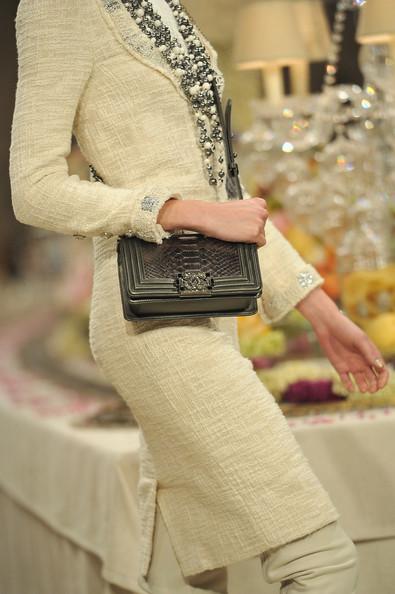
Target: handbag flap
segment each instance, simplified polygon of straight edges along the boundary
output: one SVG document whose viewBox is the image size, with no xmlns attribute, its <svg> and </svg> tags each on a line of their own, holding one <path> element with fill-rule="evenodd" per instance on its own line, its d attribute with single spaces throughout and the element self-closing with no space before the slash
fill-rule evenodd
<svg viewBox="0 0 395 594">
<path fill-rule="evenodd" d="M 255 295 L 260 294 L 262 285 L 259 267 L 256 244 L 252 244 L 223 241 L 197 233 L 180 233 L 164 239 L 162 244 L 147 242 L 135 236 L 122 236 L 118 241 L 118 264 L 129 299 L 148 299 L 184 296 Z"/>
</svg>

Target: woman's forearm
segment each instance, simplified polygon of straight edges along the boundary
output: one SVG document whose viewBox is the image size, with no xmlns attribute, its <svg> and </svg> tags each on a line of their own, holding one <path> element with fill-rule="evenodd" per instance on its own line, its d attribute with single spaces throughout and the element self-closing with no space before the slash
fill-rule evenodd
<svg viewBox="0 0 395 594">
<path fill-rule="evenodd" d="M 200 200 L 186 200 L 184 201 L 171 198 L 164 203 L 158 214 L 157 221 L 162 226 L 165 231 L 171 232 L 177 229 L 188 229 L 203 232 L 205 225 L 205 214 L 210 206 L 207 202 Z"/>
<path fill-rule="evenodd" d="M 326 326 L 328 319 L 333 320 L 334 315 L 335 317 L 342 314 L 341 312 L 334 301 L 333 301 L 321 287 L 316 287 L 296 305 L 296 309 L 310 322 L 315 329 Z"/>
<path fill-rule="evenodd" d="M 265 201 L 259 197 L 255 197 L 244 200 L 228 200 L 223 202 L 200 200 L 174 200 L 170 197 L 158 212 L 157 221 L 166 231 L 172 231 L 178 229 L 189 229 L 222 240 L 255 243 L 260 247 L 266 243 L 264 229 L 268 214 Z"/>
</svg>

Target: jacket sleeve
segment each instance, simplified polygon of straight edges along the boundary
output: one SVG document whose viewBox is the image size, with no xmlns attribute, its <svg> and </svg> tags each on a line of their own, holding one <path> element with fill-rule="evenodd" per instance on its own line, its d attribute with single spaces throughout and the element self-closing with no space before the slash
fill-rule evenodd
<svg viewBox="0 0 395 594">
<path fill-rule="evenodd" d="M 323 284 L 324 279 L 313 266 L 305 261 L 268 217 L 265 227 L 266 244 L 258 248 L 258 255 L 263 287 L 262 295 L 258 300 L 258 312 L 265 323 L 272 323 L 278 321 L 293 309 L 297 303 L 315 288 Z M 244 198 L 252 197 L 242 185 Z"/>
<path fill-rule="evenodd" d="M 119 235 L 127 232 L 152 242 L 161 243 L 163 238 L 171 235 L 156 221 L 161 206 L 170 198 L 183 199 L 169 187 L 155 187 L 147 179 L 147 184 L 130 188 L 119 188 L 80 179 L 78 175 L 69 175 L 66 157 L 70 153 L 73 125 L 80 98 L 91 74 L 93 63 L 93 42 L 84 30 L 89 13 L 86 0 L 21 0 L 15 21 L 18 57 L 18 79 L 11 135 L 10 158 L 10 173 L 13 209 L 16 217 L 22 223 L 65 234 L 80 236 Z"/>
</svg>

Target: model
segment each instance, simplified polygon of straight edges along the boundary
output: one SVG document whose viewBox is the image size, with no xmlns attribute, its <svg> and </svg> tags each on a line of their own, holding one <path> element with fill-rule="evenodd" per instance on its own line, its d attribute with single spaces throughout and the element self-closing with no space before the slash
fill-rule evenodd
<svg viewBox="0 0 395 594">
<path fill-rule="evenodd" d="M 159 244 L 177 229 L 192 229 L 224 240 L 257 242 L 264 287 L 258 310 L 265 321 L 279 320 L 295 306 L 312 323 L 320 344 L 348 389 L 353 389 L 352 375 L 362 391 L 375 391 L 385 385 L 389 374 L 375 345 L 337 307 L 321 288 L 323 279 L 311 265 L 305 262 L 269 220 L 265 200 L 247 195 L 245 200 L 226 202 L 223 149 L 216 133 L 215 113 L 210 109 L 213 76 L 222 94 L 223 80 L 214 49 L 198 30 L 178 0 L 21 0 L 16 21 L 19 73 L 12 133 L 10 170 L 14 211 L 19 222 L 93 241 L 94 279 L 90 317 L 90 344 L 95 361 L 131 409 L 139 424 L 141 440 L 141 470 L 139 496 L 143 540 L 141 550 L 141 587 L 156 593 L 215 591 L 213 585 L 199 581 L 232 563 L 263 556 L 268 579 L 286 584 L 286 593 L 352 594 L 356 589 L 356 549 L 339 524 L 340 514 L 308 464 L 280 408 L 254 372 L 251 362 L 239 352 L 235 317 L 129 322 L 123 318 L 117 272 L 116 244 L 118 235 L 128 232 Z M 73 132 L 85 157 L 105 183 L 83 180 L 69 174 L 66 161 Z M 165 583 L 167 560 L 158 572 L 164 549 L 152 545 L 162 542 L 158 526 L 164 527 L 179 571 L 178 582 Z"/>
</svg>

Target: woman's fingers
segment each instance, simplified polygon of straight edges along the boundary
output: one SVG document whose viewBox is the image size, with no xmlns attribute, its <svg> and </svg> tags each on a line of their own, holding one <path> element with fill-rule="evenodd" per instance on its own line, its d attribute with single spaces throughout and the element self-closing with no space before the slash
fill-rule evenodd
<svg viewBox="0 0 395 594">
<path fill-rule="evenodd" d="M 365 378 L 368 385 L 368 391 L 371 392 L 376 392 L 378 389 L 378 384 L 377 377 L 371 368 L 366 368 L 365 373 Z"/>
<path fill-rule="evenodd" d="M 380 352 L 374 344 L 368 337 L 367 335 L 363 335 L 358 341 L 357 347 L 371 368 L 373 368 L 379 373 L 385 372 L 385 364 L 383 360 Z"/>
<path fill-rule="evenodd" d="M 389 373 L 387 369 L 384 369 L 381 374 L 377 374 L 375 370 L 369 367 L 365 367 L 365 369 L 361 369 L 357 371 L 353 371 L 351 372 L 357 384 L 360 391 L 373 393 L 383 388 L 386 384 L 389 378 Z"/>
<path fill-rule="evenodd" d="M 362 371 L 344 371 L 338 372 L 341 380 L 346 389 L 352 392 L 356 390 L 353 383 L 351 377 L 353 377 L 357 386 L 359 391 L 364 393 L 366 392 L 373 393 L 380 389 L 378 378 L 372 370 L 368 368 Z"/>
<path fill-rule="evenodd" d="M 339 376 L 345 388 L 351 392 L 353 392 L 355 388 L 353 383 L 349 376 L 349 372 L 339 372 Z"/>
<path fill-rule="evenodd" d="M 350 371 L 338 370 L 338 373 L 341 380 L 346 389 L 352 392 L 355 391 L 354 384 L 352 383 L 351 376 L 357 385 L 359 391 L 364 393 L 366 392 L 373 393 L 383 388 L 386 384 L 390 375 L 386 368 L 380 375 L 367 366 L 365 369 L 357 371 Z"/>
<path fill-rule="evenodd" d="M 369 371 L 376 375 L 376 381 L 378 389 L 382 389 L 387 383 L 389 378 L 389 372 L 382 357 L 380 352 L 372 341 L 365 334 L 358 343 L 358 348 L 369 366 Z"/>
<path fill-rule="evenodd" d="M 262 231 L 259 235 L 257 240 L 256 242 L 259 248 L 266 244 L 266 239 L 264 231 Z"/>
<path fill-rule="evenodd" d="M 357 371 L 353 373 L 353 375 L 358 386 L 360 392 L 365 392 L 369 390 L 369 385 L 366 377 L 364 372 L 360 371 Z"/>
<path fill-rule="evenodd" d="M 379 388 L 380 389 L 382 389 L 387 383 L 389 379 L 389 372 L 387 368 L 386 367 L 382 368 L 381 368 L 379 372 L 376 371 L 376 366 L 373 370 L 377 375 L 377 380 Z"/>
<path fill-rule="evenodd" d="M 265 199 L 256 197 L 240 200 L 230 200 L 219 203 L 209 203 L 207 206 L 208 214 L 203 225 L 203 232 L 207 235 L 230 241 L 237 241 L 251 243 L 256 243 L 260 247 L 266 244 L 266 239 L 264 231 L 266 222 L 269 215 Z"/>
</svg>

